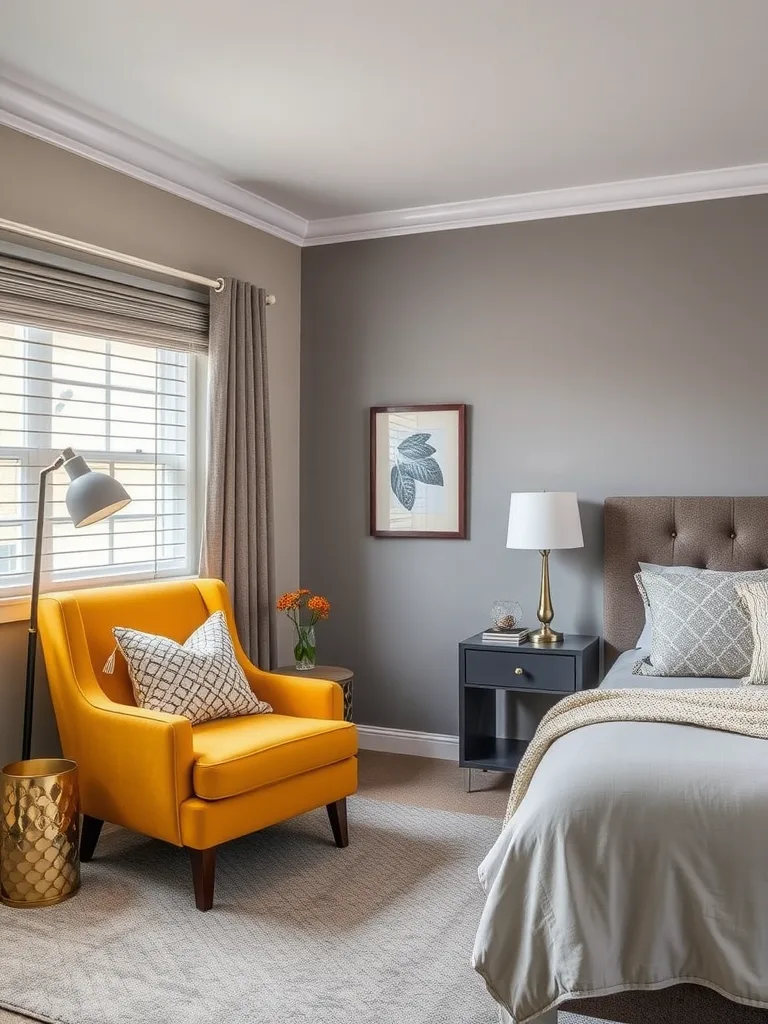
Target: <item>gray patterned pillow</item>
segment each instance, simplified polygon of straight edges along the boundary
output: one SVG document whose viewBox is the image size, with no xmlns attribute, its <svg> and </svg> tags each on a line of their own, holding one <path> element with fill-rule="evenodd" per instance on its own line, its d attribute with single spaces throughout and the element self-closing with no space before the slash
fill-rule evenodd
<svg viewBox="0 0 768 1024">
<path fill-rule="evenodd" d="M 119 649 L 125 658 L 137 705 L 141 707 L 186 717 L 194 724 L 229 717 L 272 712 L 271 706 L 256 697 L 237 661 L 224 614 L 217 610 L 182 645 L 167 638 L 124 627 L 114 627 L 113 634 Z"/>
<path fill-rule="evenodd" d="M 701 568 L 686 566 L 670 566 L 638 561 L 640 570 L 644 572 L 652 572 L 664 575 L 672 574 L 689 575 L 696 575 L 702 572 L 709 571 Z M 645 622 L 643 628 L 636 644 L 636 648 L 650 648 L 652 640 L 652 620 L 649 606 L 645 593 L 638 582 L 638 587 L 643 601 L 645 614 Z"/>
<path fill-rule="evenodd" d="M 737 582 L 768 582 L 768 569 L 751 572 L 727 572 L 705 571 L 696 575 L 659 574 L 642 572 L 635 575 L 638 587 L 650 606 L 653 625 L 653 633 L 650 657 L 637 662 L 633 670 L 635 674 L 650 676 L 741 678 L 749 673 L 753 649 L 753 641 L 748 614 L 735 589 Z"/>
</svg>

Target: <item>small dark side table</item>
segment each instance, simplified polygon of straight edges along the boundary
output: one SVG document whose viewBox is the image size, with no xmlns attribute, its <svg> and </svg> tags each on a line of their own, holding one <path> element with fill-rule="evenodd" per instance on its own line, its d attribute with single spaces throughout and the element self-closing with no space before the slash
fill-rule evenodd
<svg viewBox="0 0 768 1024">
<path fill-rule="evenodd" d="M 597 686 L 599 681 L 599 637 L 568 634 L 561 643 L 544 646 L 527 643 L 517 646 L 483 642 L 481 633 L 459 643 L 459 764 L 466 769 L 466 788 L 471 791 L 471 769 L 514 772 L 523 756 L 535 728 L 550 707 L 570 693 Z"/>
<path fill-rule="evenodd" d="M 292 665 L 277 668 L 271 671 L 277 674 L 320 679 L 333 681 L 339 683 L 343 689 L 344 707 L 344 720 L 352 722 L 354 674 L 352 670 L 339 666 L 317 665 L 311 670 L 299 670 Z"/>
</svg>

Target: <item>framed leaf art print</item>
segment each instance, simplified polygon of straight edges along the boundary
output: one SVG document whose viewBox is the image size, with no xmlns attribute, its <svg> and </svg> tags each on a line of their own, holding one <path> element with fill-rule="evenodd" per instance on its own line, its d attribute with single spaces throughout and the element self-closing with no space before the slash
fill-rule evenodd
<svg viewBox="0 0 768 1024">
<path fill-rule="evenodd" d="M 466 533 L 466 406 L 462 404 L 370 408 L 370 533 L 376 537 L 465 539 Z"/>
</svg>

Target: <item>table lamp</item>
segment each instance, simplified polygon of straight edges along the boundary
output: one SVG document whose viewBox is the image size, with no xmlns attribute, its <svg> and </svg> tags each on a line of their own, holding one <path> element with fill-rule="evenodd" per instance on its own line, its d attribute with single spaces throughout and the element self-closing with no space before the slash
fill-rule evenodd
<svg viewBox="0 0 768 1024">
<path fill-rule="evenodd" d="M 530 549 L 539 550 L 542 557 L 541 588 L 537 615 L 542 627 L 530 635 L 531 642 L 539 644 L 549 644 L 563 641 L 563 634 L 552 630 L 550 625 L 554 615 L 551 601 L 548 562 L 550 550 L 583 547 L 583 538 L 576 492 L 523 492 L 511 494 L 507 541 L 507 547 L 513 549 Z"/>
<path fill-rule="evenodd" d="M 130 502 L 131 498 L 117 479 L 100 472 L 92 471 L 82 456 L 77 455 L 72 448 L 64 448 L 51 465 L 41 470 L 39 487 L 28 640 L 22 754 L 22 760 L 29 760 L 31 748 L 35 669 L 37 646 L 37 625 L 47 476 L 63 466 L 70 479 L 65 499 L 68 513 L 76 528 L 91 525 L 114 514 Z"/>
</svg>

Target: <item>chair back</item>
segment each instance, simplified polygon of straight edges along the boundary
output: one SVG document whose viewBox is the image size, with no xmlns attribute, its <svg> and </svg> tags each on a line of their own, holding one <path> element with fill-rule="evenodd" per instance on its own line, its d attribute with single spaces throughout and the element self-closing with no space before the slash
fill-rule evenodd
<svg viewBox="0 0 768 1024">
<path fill-rule="evenodd" d="M 124 658 L 118 652 L 114 660 L 114 671 L 110 674 L 103 669 L 115 647 L 113 627 L 121 626 L 167 637 L 182 644 L 217 608 L 208 605 L 196 580 L 145 583 L 49 594 L 41 598 L 39 626 L 56 718 L 61 723 L 60 710 L 74 694 L 70 689 L 78 684 L 72 673 L 61 668 L 69 662 L 58 657 L 62 644 L 67 645 L 76 668 L 78 659 L 87 658 L 98 686 L 110 700 L 123 704 L 135 704 L 132 687 Z M 228 600 L 223 584 L 218 584 L 213 592 L 221 595 L 223 603 L 216 605 L 227 611 Z M 210 594 L 210 581 L 199 581 L 207 586 Z"/>
</svg>

